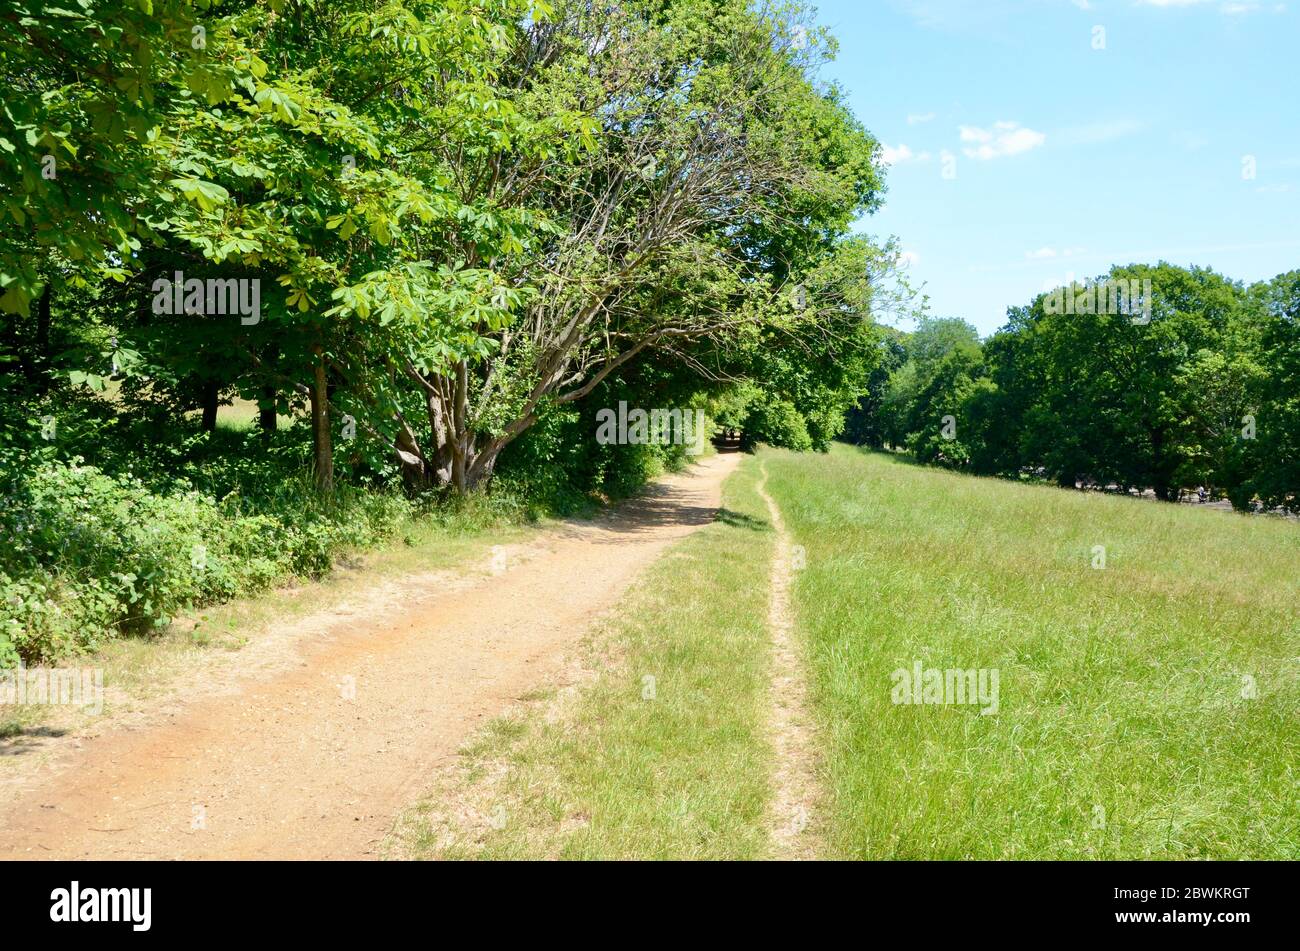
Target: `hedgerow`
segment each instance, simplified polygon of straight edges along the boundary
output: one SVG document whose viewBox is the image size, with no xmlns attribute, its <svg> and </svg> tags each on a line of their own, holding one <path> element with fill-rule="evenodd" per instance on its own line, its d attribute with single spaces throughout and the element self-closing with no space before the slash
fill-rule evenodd
<svg viewBox="0 0 1300 951">
<path fill-rule="evenodd" d="M 412 506 L 400 496 L 374 492 L 342 492 L 326 506 L 313 503 L 309 491 L 276 513 L 241 513 L 242 500 L 234 493 L 220 501 L 179 478 L 161 492 L 130 474 L 111 475 L 78 459 L 42 463 L 9 486 L 0 515 L 0 533 L 10 541 L 0 552 L 0 664 L 46 661 L 95 648 L 116 633 L 146 632 L 166 625 L 178 612 L 259 592 L 288 577 L 316 577 L 327 571 L 339 550 L 373 544 L 390 535 Z"/>
</svg>

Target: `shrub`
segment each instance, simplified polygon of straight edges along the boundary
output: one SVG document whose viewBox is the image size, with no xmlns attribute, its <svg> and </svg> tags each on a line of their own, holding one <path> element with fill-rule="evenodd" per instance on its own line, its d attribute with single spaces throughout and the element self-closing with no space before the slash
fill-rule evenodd
<svg viewBox="0 0 1300 951">
<path fill-rule="evenodd" d="M 337 550 L 370 545 L 391 533 L 410 510 L 409 503 L 390 495 L 351 490 L 325 505 L 289 491 L 282 499 L 295 501 L 277 513 L 246 514 L 238 495 L 220 502 L 179 479 L 163 494 L 130 475 L 113 476 L 76 462 L 41 464 L 10 489 L 0 520 L 0 529 L 11 542 L 0 554 L 0 663 L 9 665 L 15 657 L 37 662 L 92 648 L 119 631 L 146 631 L 165 624 L 180 610 L 255 593 L 290 575 L 317 576 L 328 570 Z"/>
</svg>

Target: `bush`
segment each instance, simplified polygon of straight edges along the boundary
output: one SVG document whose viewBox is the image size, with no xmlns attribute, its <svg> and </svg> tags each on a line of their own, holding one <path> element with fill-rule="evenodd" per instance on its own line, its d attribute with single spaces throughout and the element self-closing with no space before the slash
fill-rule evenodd
<svg viewBox="0 0 1300 951">
<path fill-rule="evenodd" d="M 810 451 L 813 447 L 813 441 L 803 416 L 791 402 L 781 399 L 764 399 L 751 405 L 744 426 L 743 436 L 746 449 L 760 442 L 797 451 Z"/>
<path fill-rule="evenodd" d="M 130 475 L 113 476 L 76 462 L 41 464 L 10 490 L 0 520 L 0 531 L 12 541 L 0 554 L 0 664 L 10 664 L 16 655 L 36 663 L 92 648 L 117 632 L 142 632 L 166 624 L 177 611 L 255 593 L 290 575 L 317 576 L 328 570 L 338 549 L 368 545 L 391 533 L 410 507 L 404 500 L 380 493 L 345 492 L 326 506 L 308 500 L 311 496 L 287 493 L 296 503 L 278 513 L 245 514 L 237 495 L 220 502 L 179 479 L 163 494 Z"/>
<path fill-rule="evenodd" d="M 545 408 L 538 422 L 503 452 L 492 487 L 493 496 L 525 500 L 529 514 L 569 514 L 590 505 L 595 497 L 617 500 L 631 495 L 665 471 L 680 468 L 686 460 L 685 446 L 674 444 L 601 444 L 596 441 L 595 411 L 603 402 L 596 398 L 579 411 L 571 407 Z"/>
</svg>

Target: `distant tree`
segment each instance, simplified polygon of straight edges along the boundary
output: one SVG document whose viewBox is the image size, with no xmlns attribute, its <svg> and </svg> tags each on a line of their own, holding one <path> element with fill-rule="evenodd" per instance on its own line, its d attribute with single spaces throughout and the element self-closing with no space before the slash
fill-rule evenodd
<svg viewBox="0 0 1300 951">
<path fill-rule="evenodd" d="M 884 404 L 891 378 L 906 360 L 907 351 L 904 343 L 905 335 L 893 328 L 882 327 L 879 343 L 879 358 L 867 379 L 866 390 L 855 406 L 847 412 L 844 439 L 850 443 L 869 446 L 879 449 L 885 447 L 888 437 L 885 421 Z"/>
<path fill-rule="evenodd" d="M 1154 296 L 1149 324 L 1138 314 L 1107 312 L 1066 313 L 1047 307 L 1048 295 L 1040 295 L 1027 310 L 1013 311 L 1008 326 L 989 343 L 990 376 L 998 387 L 997 438 L 991 433 L 986 444 L 1007 446 L 1015 464 L 1046 468 L 1049 475 L 1066 486 L 1081 478 L 1128 487 L 1151 487 L 1161 499 L 1176 499 L 1181 483 L 1195 470 L 1191 459 L 1202 452 L 1195 437 L 1195 407 L 1203 404 L 1196 389 L 1203 381 L 1187 368 L 1199 350 L 1221 351 L 1230 327 L 1240 320 L 1245 301 L 1242 288 L 1211 272 L 1163 265 L 1115 268 L 1102 279 L 1150 281 Z M 992 463 L 990 467 L 1006 472 L 1010 465 Z"/>
<path fill-rule="evenodd" d="M 1007 324 L 981 346 L 974 329 L 958 320 L 924 321 L 902 341 L 907 357 L 891 375 L 877 406 L 872 427 L 889 444 L 905 443 L 920 460 L 1008 476 L 1039 470 L 1065 487 L 1080 480 L 1154 491 L 1160 499 L 1176 500 L 1184 488 L 1202 486 L 1211 492 L 1226 491 L 1243 508 L 1256 496 L 1275 506 L 1293 506 L 1296 492 L 1296 427 L 1298 282 L 1294 272 L 1250 289 L 1206 269 L 1161 265 L 1116 267 L 1095 282 L 1036 297 L 1029 305 L 1009 309 Z M 1152 288 L 1147 305 L 1121 310 L 1103 288 L 1122 281 Z M 1070 294 L 1070 308 L 1059 305 Z"/>
<path fill-rule="evenodd" d="M 1247 509 L 1256 498 L 1266 507 L 1300 511 L 1300 270 L 1288 272 L 1251 287 L 1251 294 L 1262 315 L 1258 364 L 1248 366 L 1248 411 L 1239 419 L 1225 419 L 1225 427 L 1237 424 L 1227 476 L 1221 480 L 1236 507 Z"/>
</svg>

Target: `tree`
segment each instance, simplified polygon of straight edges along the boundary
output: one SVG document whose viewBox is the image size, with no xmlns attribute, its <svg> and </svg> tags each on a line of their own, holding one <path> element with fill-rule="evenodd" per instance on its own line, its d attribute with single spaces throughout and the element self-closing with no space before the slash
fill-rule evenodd
<svg viewBox="0 0 1300 951">
<path fill-rule="evenodd" d="M 840 231 L 878 200 L 877 147 L 832 94 L 818 92 L 804 73 L 803 52 L 791 48 L 789 24 L 752 10 L 740 0 L 627 3 L 611 10 L 585 1 L 561 4 L 552 18 L 524 29 L 502 83 L 517 114 L 589 116 L 598 124 L 583 129 L 585 149 L 563 153 L 515 148 L 506 154 L 484 149 L 444 155 L 457 181 L 482 184 L 481 208 L 536 208 L 545 240 L 498 257 L 496 265 L 520 303 L 507 319 L 471 318 L 465 326 L 484 343 L 476 352 L 452 353 L 414 337 L 400 360 L 426 402 L 429 422 L 427 444 L 408 431 L 400 437 L 424 477 L 467 490 L 490 476 L 500 451 L 536 422 L 545 404 L 570 404 L 587 396 L 608 376 L 644 354 L 693 361 L 692 352 L 744 345 L 784 310 L 777 297 L 792 282 L 833 250 Z"/>
<path fill-rule="evenodd" d="M 1250 295 L 1261 316 L 1257 366 L 1247 364 L 1248 411 L 1240 419 L 1228 419 L 1225 425 L 1239 423 L 1223 482 L 1235 507 L 1248 510 L 1256 498 L 1266 507 L 1300 511 L 1300 270 L 1288 272 L 1251 287 Z"/>
<path fill-rule="evenodd" d="M 902 366 L 906 359 L 905 335 L 893 328 L 883 327 L 879 344 L 879 357 L 867 380 L 866 391 L 855 406 L 847 413 L 844 437 L 848 442 L 882 449 L 887 445 L 889 435 L 886 423 L 885 402 L 892 377 Z"/>
</svg>

